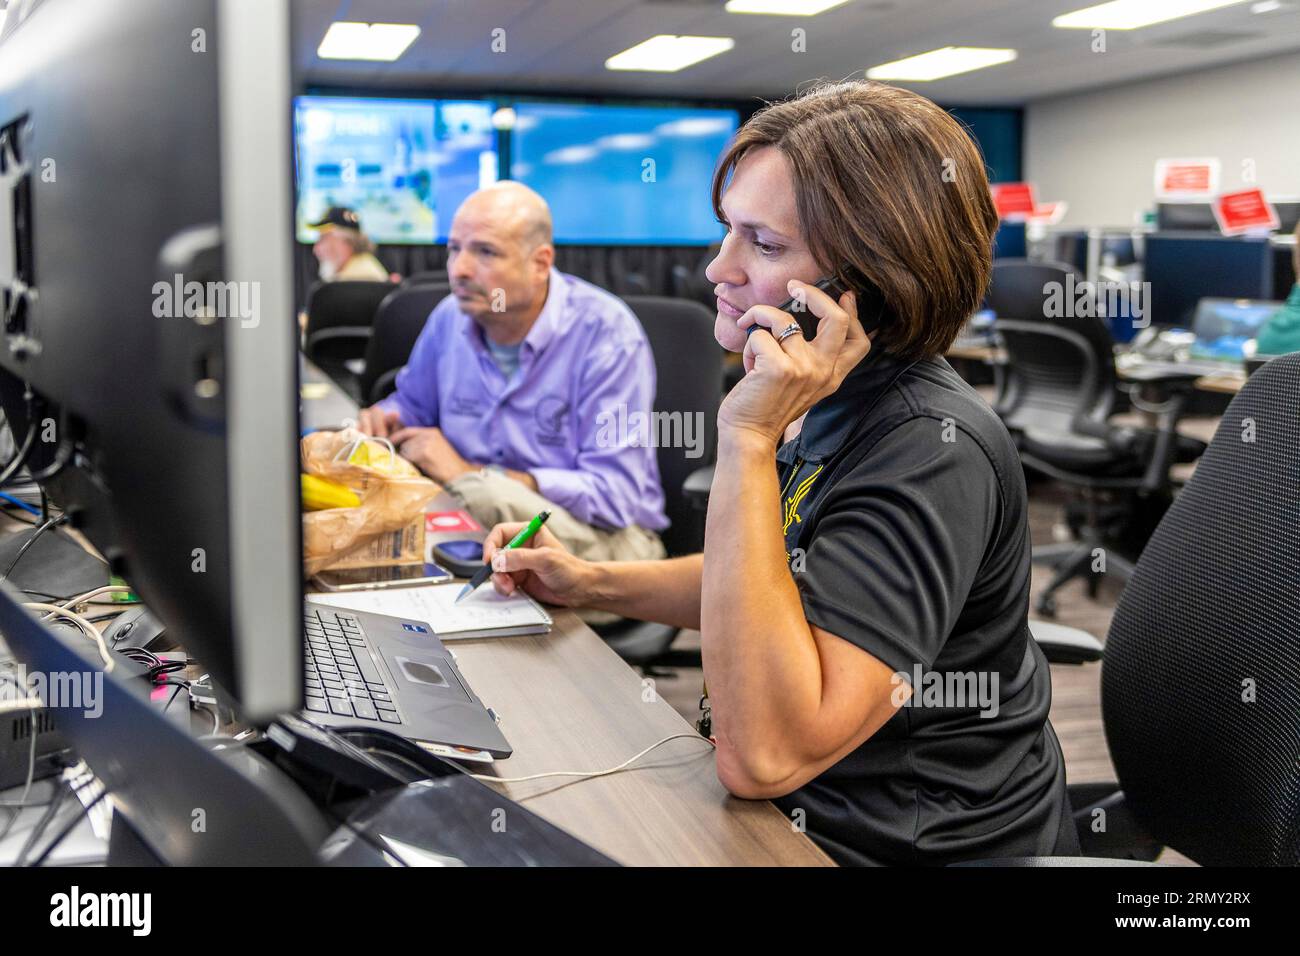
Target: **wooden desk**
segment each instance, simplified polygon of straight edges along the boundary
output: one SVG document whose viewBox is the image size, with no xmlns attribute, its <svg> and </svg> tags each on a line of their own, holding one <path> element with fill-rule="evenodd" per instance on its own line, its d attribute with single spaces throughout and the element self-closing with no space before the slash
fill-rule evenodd
<svg viewBox="0 0 1300 956">
<path fill-rule="evenodd" d="M 1244 385 L 1246 380 L 1244 376 L 1204 376 L 1196 380 L 1195 387 L 1204 391 L 1233 395 L 1237 394 Z"/>
<path fill-rule="evenodd" d="M 954 345 L 947 350 L 946 358 L 983 362 L 989 364 L 999 364 L 1006 361 L 1004 351 L 994 346 L 985 345 L 975 346 Z"/>
<path fill-rule="evenodd" d="M 738 800 L 728 794 L 717 779 L 713 751 L 701 737 L 674 739 L 651 752 L 629 770 L 600 778 L 552 778 L 498 786 L 506 795 L 622 863 L 633 865 L 830 865 L 829 859 L 770 802 Z M 652 681 L 644 680 L 570 611 L 555 610 L 555 627 L 549 635 L 449 643 L 465 676 L 482 699 L 500 715 L 502 728 L 515 750 L 512 758 L 494 765 L 496 776 L 513 777 L 560 770 L 598 770 L 618 765 L 662 737 L 693 730 L 673 708 L 655 694 Z"/>
<path fill-rule="evenodd" d="M 465 676 L 481 699 L 500 716 L 502 728 L 514 750 L 512 757 L 493 766 L 496 776 L 516 777 L 561 770 L 601 770 L 618 765 L 651 744 L 674 733 L 691 733 L 693 728 L 571 611 L 553 610 L 555 626 L 549 635 L 448 643 Z M 771 803 L 732 798 L 717 779 L 713 751 L 700 737 L 674 739 L 653 751 L 627 771 L 599 778 L 554 778 L 497 786 L 508 796 L 622 863 L 632 865 L 832 865 L 830 860 Z M 357 411 L 341 393 L 326 395 L 313 387 L 303 401 L 303 428 L 335 425 Z M 303 384 L 327 383 L 329 379 L 304 360 Z"/>
<path fill-rule="evenodd" d="M 329 376 L 300 354 L 300 385 L 299 389 L 301 425 L 304 430 L 339 426 L 346 421 L 355 424 L 358 408 L 357 404 L 332 381 Z"/>
</svg>

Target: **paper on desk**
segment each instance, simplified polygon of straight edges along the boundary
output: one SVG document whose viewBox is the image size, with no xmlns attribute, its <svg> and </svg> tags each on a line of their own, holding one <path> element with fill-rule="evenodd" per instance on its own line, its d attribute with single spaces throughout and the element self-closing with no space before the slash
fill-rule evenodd
<svg viewBox="0 0 1300 956">
<path fill-rule="evenodd" d="M 453 603 L 464 584 L 453 583 L 427 586 L 314 594 L 308 595 L 311 601 L 348 609 L 381 614 L 424 622 L 432 626 L 437 637 L 443 640 L 542 633 L 549 631 L 552 622 L 548 614 L 522 591 L 510 596 L 502 596 L 486 583 L 457 604 Z"/>
</svg>

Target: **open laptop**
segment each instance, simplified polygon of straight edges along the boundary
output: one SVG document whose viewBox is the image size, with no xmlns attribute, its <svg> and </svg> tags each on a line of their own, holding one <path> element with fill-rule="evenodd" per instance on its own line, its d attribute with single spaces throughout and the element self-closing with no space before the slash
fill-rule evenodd
<svg viewBox="0 0 1300 956">
<path fill-rule="evenodd" d="M 485 752 L 498 759 L 510 757 L 512 750 L 491 713 L 469 687 L 451 655 L 426 623 L 371 613 L 345 610 L 308 601 L 305 606 L 305 715 L 317 724 L 330 727 L 383 729 L 417 742 Z"/>
<path fill-rule="evenodd" d="M 1246 355 L 1243 350 L 1245 343 L 1256 338 L 1264 323 L 1282 307 L 1282 302 L 1263 300 L 1216 298 L 1201 298 L 1194 313 L 1193 330 L 1195 339 L 1189 350 L 1189 363 L 1202 364 L 1211 372 L 1218 370 L 1242 371 Z"/>
<path fill-rule="evenodd" d="M 1185 329 L 1166 329 L 1158 332 L 1154 325 L 1133 342 L 1133 348 L 1117 360 L 1132 374 L 1136 369 L 1151 366 L 1165 373 L 1174 371 L 1201 376 L 1244 376 L 1246 367 L 1245 344 L 1257 337 L 1263 325 L 1283 304 L 1278 301 L 1205 297 L 1198 300 L 1190 334 Z M 1186 348 L 1186 359 L 1177 359 Z"/>
</svg>

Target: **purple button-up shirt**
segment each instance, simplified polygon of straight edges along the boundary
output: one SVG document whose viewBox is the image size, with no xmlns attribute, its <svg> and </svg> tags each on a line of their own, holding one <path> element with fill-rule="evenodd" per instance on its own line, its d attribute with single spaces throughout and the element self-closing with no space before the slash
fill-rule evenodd
<svg viewBox="0 0 1300 956">
<path fill-rule="evenodd" d="M 649 344 L 637 319 L 620 299 L 586 282 L 551 269 L 546 303 L 522 344 L 519 369 L 508 383 L 486 347 L 481 327 L 461 311 L 454 295 L 443 299 L 431 313 L 405 367 L 397 374 L 396 392 L 378 405 L 399 413 L 404 426 L 437 426 L 466 460 L 532 473 L 541 495 L 563 507 L 581 521 L 601 528 L 641 527 L 657 531 L 668 526 L 655 449 L 633 441 L 611 441 L 609 423 L 651 413 L 656 385 L 655 369 Z"/>
</svg>

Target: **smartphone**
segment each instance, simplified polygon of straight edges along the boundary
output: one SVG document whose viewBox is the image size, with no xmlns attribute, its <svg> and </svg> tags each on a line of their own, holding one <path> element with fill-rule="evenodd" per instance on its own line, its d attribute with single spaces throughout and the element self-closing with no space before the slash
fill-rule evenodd
<svg viewBox="0 0 1300 956">
<path fill-rule="evenodd" d="M 868 334 L 875 332 L 883 322 L 885 311 L 884 298 L 878 287 L 868 278 L 852 267 L 846 267 L 843 271 L 851 278 L 847 282 L 838 275 L 822 278 L 813 285 L 837 301 L 847 291 L 853 291 L 857 302 L 858 320 Z M 814 339 L 819 319 L 807 306 L 806 302 L 802 303 L 795 297 L 791 297 L 776 307 L 792 315 L 798 323 L 806 340 Z M 747 334 L 764 327 L 756 325 L 750 327 Z"/>
<path fill-rule="evenodd" d="M 456 539 L 432 543 L 432 555 L 460 577 L 472 577 L 483 566 L 483 541 L 479 539 Z"/>
<path fill-rule="evenodd" d="M 315 575 L 314 582 L 324 590 L 338 592 L 419 586 L 443 583 L 451 580 L 454 575 L 437 564 L 425 563 L 410 565 L 371 567 L 323 571 Z"/>
</svg>

